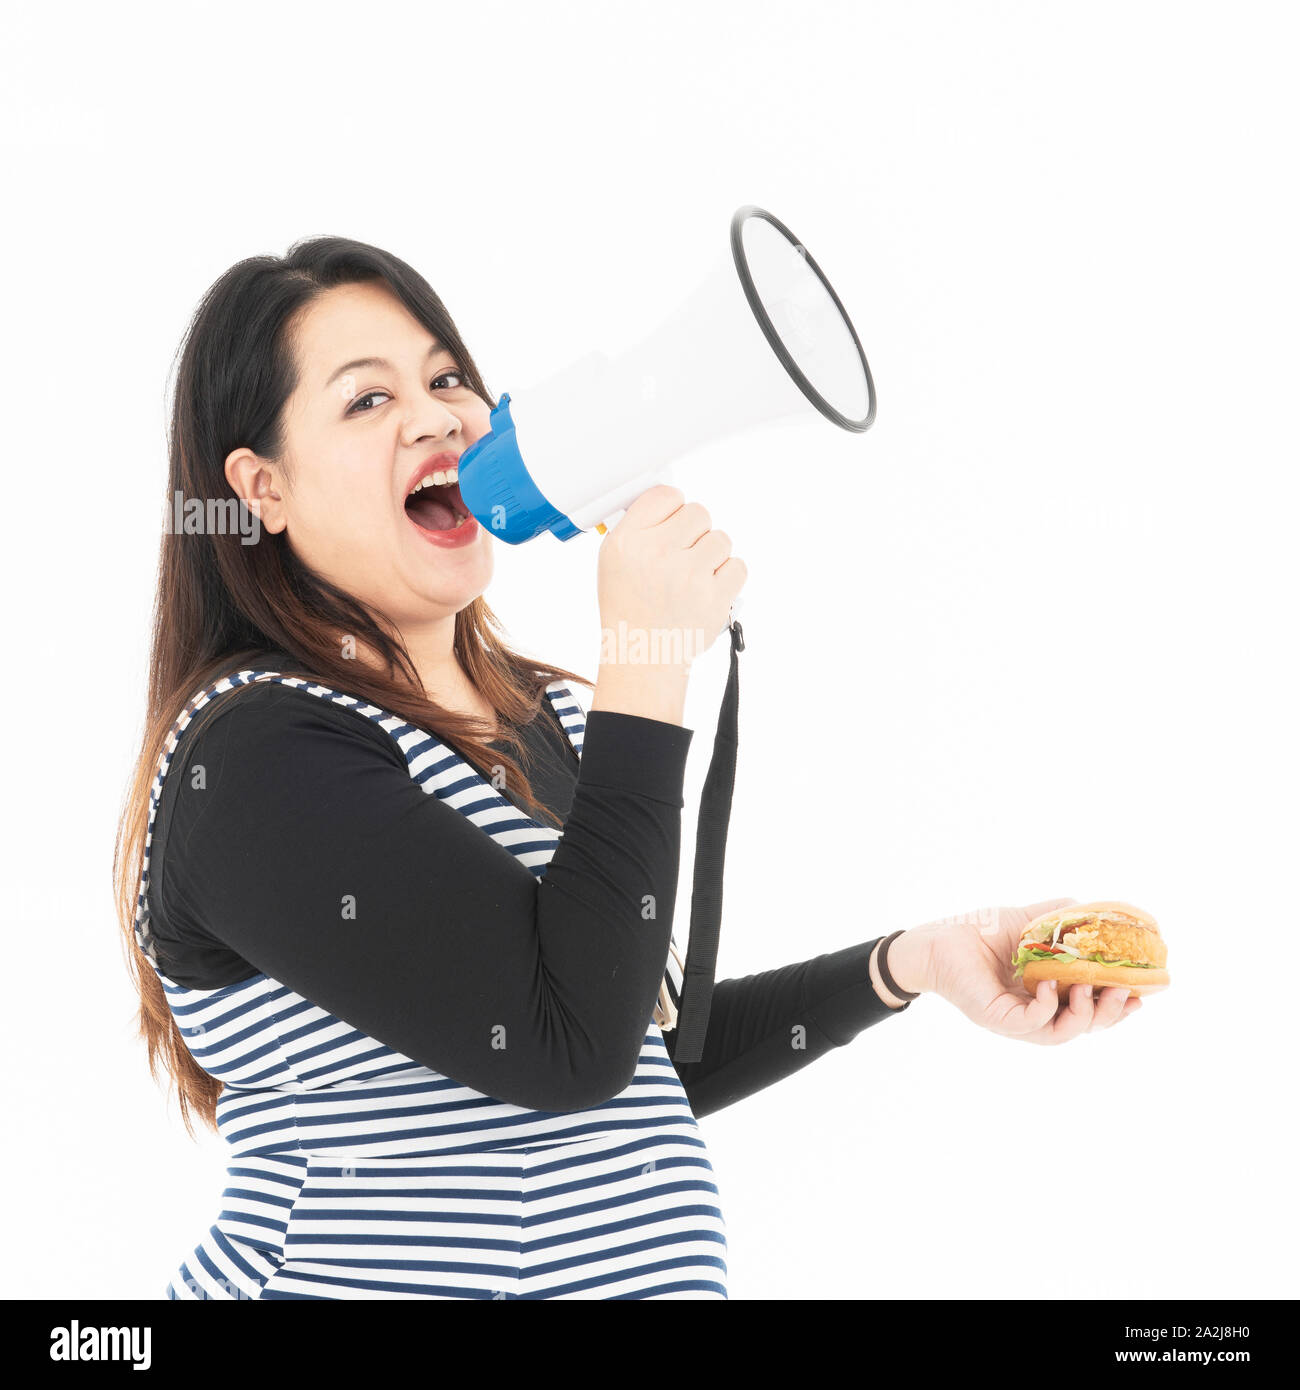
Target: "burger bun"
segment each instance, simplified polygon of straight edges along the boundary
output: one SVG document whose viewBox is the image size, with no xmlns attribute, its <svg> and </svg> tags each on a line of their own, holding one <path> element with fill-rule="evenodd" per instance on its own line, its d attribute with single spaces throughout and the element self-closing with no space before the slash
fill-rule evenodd
<svg viewBox="0 0 1300 1390">
<path fill-rule="evenodd" d="M 1102 962 L 1074 958 L 1067 960 L 1031 960 L 1025 964 L 1021 981 L 1030 995 L 1035 993 L 1040 980 L 1057 980 L 1058 988 L 1076 984 L 1085 984 L 1100 988 L 1111 986 L 1122 986 L 1135 995 L 1151 994 L 1168 987 L 1171 979 L 1166 969 L 1129 967 L 1107 964 Z"/>
</svg>

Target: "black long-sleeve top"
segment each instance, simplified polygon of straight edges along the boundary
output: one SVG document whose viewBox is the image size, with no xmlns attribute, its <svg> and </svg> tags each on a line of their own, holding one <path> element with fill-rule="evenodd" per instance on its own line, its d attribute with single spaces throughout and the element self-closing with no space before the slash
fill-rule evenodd
<svg viewBox="0 0 1300 1390">
<path fill-rule="evenodd" d="M 563 833 L 541 879 L 458 811 L 420 788 L 390 735 L 355 712 L 277 683 L 259 683 L 221 697 L 201 728 L 182 733 L 163 787 L 151 848 L 149 908 L 159 968 L 180 985 L 211 990 L 263 972 L 392 1049 L 483 1093 L 533 1109 L 565 1112 L 601 1104 L 630 1084 L 666 964 L 679 866 L 684 771 L 693 731 L 666 722 L 610 711 L 588 711 L 580 761 L 548 700 L 523 731 L 533 792 L 563 823 Z M 675 1065 L 695 1115 L 704 1116 L 784 1078 L 892 1013 L 869 983 L 871 940 L 776 969 L 716 982 L 701 1060 Z M 504 1050 L 491 1042 L 502 1024 L 511 1043 Z M 677 1032 L 663 1034 L 671 1058 Z"/>
</svg>

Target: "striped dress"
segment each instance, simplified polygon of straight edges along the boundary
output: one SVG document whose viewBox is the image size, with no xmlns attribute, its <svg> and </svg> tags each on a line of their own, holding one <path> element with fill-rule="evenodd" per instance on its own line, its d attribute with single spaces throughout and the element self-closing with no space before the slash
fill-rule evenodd
<svg viewBox="0 0 1300 1390">
<path fill-rule="evenodd" d="M 188 989 L 160 970 L 149 932 L 149 854 L 162 787 L 180 734 L 207 701 L 239 685 L 270 680 L 346 707 L 379 725 L 398 743 L 412 778 L 491 836 L 541 878 L 563 832 L 529 819 L 447 744 L 396 716 L 318 684 L 260 669 L 225 676 L 195 695 L 170 732 L 153 785 L 135 926 L 136 939 L 161 981 L 171 1011 L 196 1062 L 225 1084 L 216 1106 L 217 1129 L 229 1145 L 227 1181 L 218 1218 L 175 1270 L 165 1291 L 170 1299 L 543 1298 L 597 1299 L 726 1298 L 726 1232 L 708 1152 L 656 1021 L 651 1020 L 630 1085 L 604 1104 L 571 1113 L 534 1110 L 496 1100 L 396 1052 L 263 973 L 218 989 Z M 545 691 L 577 754 L 581 756 L 585 712 L 566 685 L 555 681 Z M 683 976 L 674 942 L 665 977 L 666 994 L 675 1009 Z"/>
</svg>

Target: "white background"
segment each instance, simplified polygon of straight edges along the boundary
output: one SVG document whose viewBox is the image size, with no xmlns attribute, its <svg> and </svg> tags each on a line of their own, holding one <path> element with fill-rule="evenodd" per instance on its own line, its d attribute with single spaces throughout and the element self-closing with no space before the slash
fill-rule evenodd
<svg viewBox="0 0 1300 1390">
<path fill-rule="evenodd" d="M 1056 897 L 1129 899 L 1154 913 L 1168 938 L 1173 986 L 1116 1029 L 1043 1049 L 982 1032 L 942 999 L 927 996 L 789 1080 L 703 1121 L 728 1226 L 732 1298 L 1297 1296 L 1291 950 L 1296 924 L 1296 28 L 1286 6 L 1114 3 L 658 4 L 26 6 L 8 18 L 3 66 L 6 526 L 7 991 L 3 1014 L 7 1295 L 154 1297 L 220 1210 L 222 1141 L 192 1142 L 147 1072 L 109 894 L 113 828 L 140 732 L 172 356 L 203 290 L 234 261 L 325 231 L 384 245 L 413 264 L 444 298 L 494 392 L 535 380 L 596 345 L 650 328 L 722 248 L 732 209 L 757 202 L 789 223 L 826 270 L 853 316 L 875 373 L 880 414 L 867 435 L 845 435 L 817 417 L 714 447 L 678 473 L 747 563 L 740 744 L 719 977 L 759 971 L 962 910 Z M 498 549 L 490 600 L 520 647 L 595 675 L 597 537 Z M 727 661 L 721 642 L 697 666 L 678 917 L 685 937 L 693 825 Z"/>
</svg>

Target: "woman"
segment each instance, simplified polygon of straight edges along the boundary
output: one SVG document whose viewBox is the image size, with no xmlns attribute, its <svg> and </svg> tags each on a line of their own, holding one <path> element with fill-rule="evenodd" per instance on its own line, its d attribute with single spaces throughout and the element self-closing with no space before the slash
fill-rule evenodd
<svg viewBox="0 0 1300 1390">
<path fill-rule="evenodd" d="M 1013 942 L 1044 903 L 920 927 L 716 986 L 702 1058 L 672 1062 L 683 973 L 671 932 L 689 731 L 681 726 L 691 659 L 723 631 L 746 570 L 702 507 L 661 485 L 636 500 L 599 550 L 598 601 L 604 631 L 680 631 L 687 643 L 657 662 L 628 663 L 629 643 L 609 644 L 594 683 L 509 649 L 482 595 L 492 575 L 492 543 L 458 499 L 456 459 L 488 429 L 493 400 L 439 297 L 404 261 L 366 244 L 324 236 L 233 266 L 205 295 L 184 341 L 173 403 L 168 510 L 157 589 L 145 739 L 119 833 L 114 875 L 150 1062 L 175 1080 L 186 1125 L 193 1111 L 230 1141 L 230 1180 L 217 1221 L 181 1261 L 166 1289 L 169 1298 L 726 1298 L 726 1230 L 697 1118 L 787 1076 L 933 990 L 986 1028 L 1052 1044 L 1114 1022 L 1140 1005 L 1115 989 L 1092 1001 L 1080 986 L 1063 1009 L 1046 983 L 1032 1000 L 1008 977 Z M 569 683 L 593 690 L 585 712 Z"/>
</svg>

